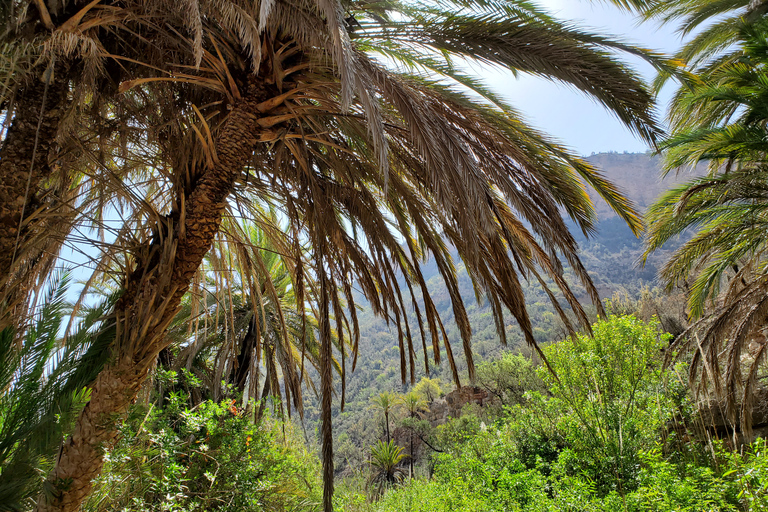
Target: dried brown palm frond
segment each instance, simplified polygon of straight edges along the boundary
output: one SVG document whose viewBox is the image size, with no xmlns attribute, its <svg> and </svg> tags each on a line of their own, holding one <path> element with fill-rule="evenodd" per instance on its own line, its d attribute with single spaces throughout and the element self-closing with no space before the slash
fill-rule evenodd
<svg viewBox="0 0 768 512">
<path fill-rule="evenodd" d="M 70 161 L 77 145 L 95 135 L 101 145 L 102 137 L 120 122 L 120 107 L 115 107 L 118 83 L 150 77 L 170 66 L 187 64 L 187 49 L 179 53 L 178 31 L 169 31 L 158 19 L 163 18 L 182 27 L 186 26 L 176 9 L 175 2 L 92 2 L 87 4 L 39 0 L 34 3 L 10 1 L 0 37 L 2 52 L 0 59 L 0 115 L 4 121 L 0 135 L 0 258 L 0 291 L 13 303 L 23 303 L 30 292 L 29 282 L 35 281 L 34 271 L 40 261 L 31 255 L 42 255 L 49 266 L 55 257 L 55 251 L 44 251 L 33 239 L 47 228 L 28 218 L 35 212 L 62 201 L 42 201 L 51 191 L 48 181 L 79 167 Z M 227 28 L 255 26 L 255 22 L 245 13 L 221 17 Z M 245 47 L 261 48 L 255 33 L 239 32 Z M 83 123 L 92 125 L 91 134 L 85 134 L 80 128 Z M 9 308 L 5 306 L 0 317 L 5 318 Z M 23 254 L 30 255 L 26 261 L 21 258 Z"/>
<path fill-rule="evenodd" d="M 9 321 L 7 315 L 15 303 L 24 303 L 34 288 L 31 284 L 53 264 L 57 251 L 47 245 L 47 239 L 39 244 L 39 235 L 48 231 L 45 219 L 68 215 L 51 207 L 58 205 L 72 205 L 69 187 L 56 187 L 55 183 L 73 179 L 67 172 L 72 163 L 72 153 L 65 149 L 74 142 L 67 132 L 82 118 L 77 109 L 87 104 L 96 109 L 111 89 L 106 84 L 119 80 L 120 68 L 105 64 L 105 56 L 121 48 L 131 47 L 131 43 L 116 37 L 100 37 L 114 29 L 125 29 L 124 35 L 132 31 L 123 23 L 130 17 L 127 11 L 116 8 L 93 8 L 95 4 L 80 5 L 52 2 L 58 9 L 49 9 L 42 0 L 33 7 L 23 2 L 12 2 L 2 37 L 3 53 L 0 80 L 3 84 L 0 94 L 0 110 L 3 120 L 0 154 L 0 202 L 3 206 L 0 225 L 0 288 L 1 302 L 11 301 L 0 312 L 1 321 Z M 16 307 L 16 314 L 23 317 L 25 309 Z M 53 197 L 61 191 L 65 196 Z"/>
<path fill-rule="evenodd" d="M 766 275 L 764 262 L 750 261 L 731 277 L 727 288 L 719 299 L 713 311 L 694 323 L 671 344 L 668 360 L 686 353 L 692 353 L 689 372 L 691 382 L 697 383 L 696 392 L 702 396 L 711 396 L 724 402 L 729 421 L 739 426 L 748 439 L 752 433 L 752 415 L 760 386 L 759 381 L 765 378 L 766 347 L 768 343 L 765 320 L 768 316 L 768 279 Z"/>
<path fill-rule="evenodd" d="M 300 120 L 307 123 L 299 140 L 287 133 L 273 143 L 262 167 L 282 166 L 296 173 L 283 173 L 278 185 L 258 184 L 263 174 L 257 171 L 251 186 L 282 196 L 275 204 L 287 204 L 286 213 L 292 222 L 313 229 L 307 220 L 313 210 L 306 200 L 319 201 L 313 190 L 321 190 L 331 205 L 325 206 L 323 228 L 339 231 L 327 237 L 336 241 L 334 264 L 339 285 L 348 275 L 358 276 L 360 285 L 377 311 L 396 320 L 403 342 L 402 361 L 413 358 L 408 324 L 399 320 L 407 315 L 397 288 L 397 274 L 403 274 L 411 291 L 411 303 L 419 303 L 412 286 L 425 293 L 427 285 L 420 279 L 419 262 L 429 252 L 435 257 L 454 301 L 456 318 L 467 348 L 471 334 L 458 291 L 456 276 L 442 236 L 459 249 L 480 294 L 488 294 L 501 314 L 501 302 L 517 317 L 532 343 L 517 273 L 551 276 L 577 312 L 582 310 L 561 275 L 562 264 L 556 254 L 560 253 L 576 270 L 589 290 L 593 289 L 576 256 L 576 246 L 558 209 L 564 205 L 587 231 L 593 219 L 588 203 L 583 201 L 586 192 L 555 147 L 552 155 L 538 156 L 537 166 L 519 145 L 511 147 L 503 129 L 516 135 L 542 140 L 538 134 L 523 131 L 498 115 L 484 117 L 452 101 L 456 94 L 440 96 L 417 83 L 404 83 L 381 68 L 375 71 L 386 76 L 380 93 L 386 100 L 394 89 L 401 110 L 411 116 L 408 124 L 424 142 L 424 156 L 393 148 L 388 178 L 380 178 L 371 147 L 362 139 L 353 142 L 339 130 L 365 135 L 363 115 L 343 115 L 333 97 L 311 97 L 323 108 L 300 104 L 313 90 L 289 99 L 293 112 L 303 113 Z M 402 128 L 403 120 L 397 117 L 386 122 L 388 139 L 397 142 L 396 148 L 407 148 L 413 135 Z M 438 320 L 427 302 L 427 316 L 436 346 Z M 369 237 L 362 245 L 352 236 L 346 222 Z M 597 183 L 591 169 L 585 166 L 580 169 Z M 468 150 L 482 148 L 483 159 Z M 516 161 L 509 153 L 517 150 L 520 158 Z M 337 110 L 339 121 L 327 115 Z M 355 156 L 367 151 L 366 161 Z M 606 196 L 616 191 L 601 187 Z M 531 224 L 530 231 L 516 216 Z M 555 182 L 559 194 L 551 194 Z M 407 249 L 398 236 L 405 236 Z"/>
</svg>

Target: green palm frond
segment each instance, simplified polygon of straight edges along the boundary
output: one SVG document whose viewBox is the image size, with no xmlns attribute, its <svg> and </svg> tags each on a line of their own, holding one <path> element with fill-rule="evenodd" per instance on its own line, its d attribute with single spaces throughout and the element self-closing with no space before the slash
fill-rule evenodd
<svg viewBox="0 0 768 512">
<path fill-rule="evenodd" d="M 764 140 L 768 117 L 768 81 L 765 77 L 767 19 L 740 20 L 738 26 L 739 47 L 693 76 L 677 94 L 671 116 L 673 132 L 663 143 L 668 169 L 683 166 L 707 165 L 708 174 L 667 191 L 647 212 L 646 257 L 674 237 L 692 235 L 673 254 L 660 272 L 660 278 L 670 287 L 681 285 L 687 289 L 689 314 L 695 322 L 673 343 L 669 358 L 693 351 L 690 373 L 691 383 L 697 383 L 699 391 L 711 391 L 725 403 L 732 421 L 739 419 L 745 432 L 751 432 L 751 412 L 758 379 L 764 372 L 765 321 L 767 308 L 765 283 L 768 216 L 768 146 Z M 700 12 L 701 16 L 727 8 L 726 1 Z"/>
<path fill-rule="evenodd" d="M 454 2 L 445 2 L 437 8 L 421 4 L 401 9 L 407 19 L 383 24 L 375 20 L 362 20 L 360 29 L 353 33 L 353 41 L 358 41 L 371 51 L 376 51 L 382 39 L 389 45 L 382 52 L 386 57 L 406 63 L 424 63 L 409 57 L 414 54 L 439 56 L 447 62 L 449 72 L 453 72 L 452 59 L 470 59 L 482 64 L 505 67 L 514 71 L 534 74 L 569 84 L 597 99 L 646 140 L 654 141 L 656 133 L 654 116 L 644 108 L 650 101 L 638 76 L 626 66 L 612 57 L 610 50 L 619 50 L 639 55 L 663 68 L 665 64 L 659 55 L 607 38 L 584 32 L 560 23 L 529 5 L 525 12 L 515 9 L 507 2 L 493 3 L 496 9 L 489 9 L 488 2 L 477 2 L 474 9 L 459 10 Z M 450 75 L 433 64 L 428 68 L 445 76 Z M 626 78 L 617 82 L 618 75 Z"/>
<path fill-rule="evenodd" d="M 114 331 L 103 325 L 103 314 L 108 305 L 93 309 L 80 322 L 74 334 L 65 340 L 61 340 L 62 323 L 69 311 L 65 296 L 70 281 L 67 273 L 52 276 L 48 291 L 38 311 L 23 334 L 20 347 L 17 342 L 18 338 L 10 327 L 0 332 L 0 358 L 4 362 L 0 380 L 1 391 L 0 398 L 0 501 L 2 510 L 25 510 L 33 504 L 37 496 L 43 489 L 44 476 L 54 463 L 56 452 L 71 429 L 80 411 L 89 398 L 88 385 L 102 368 L 109 347 L 114 338 Z"/>
<path fill-rule="evenodd" d="M 403 452 L 403 448 L 399 446 L 393 440 L 386 443 L 379 441 L 371 449 L 371 460 L 370 462 L 373 467 L 373 472 L 371 475 L 371 483 L 375 486 L 376 492 L 379 496 L 386 489 L 403 483 L 406 476 L 405 471 L 398 464 L 407 456 Z"/>
<path fill-rule="evenodd" d="M 659 74 L 654 82 L 654 89 L 658 92 L 671 77 L 682 81 L 684 87 L 686 81 L 723 64 L 737 62 L 740 53 L 732 50 L 734 46 L 743 42 L 742 27 L 760 22 L 768 12 L 768 3 L 758 0 L 608 0 L 612 3 L 637 13 L 646 20 L 653 19 L 665 24 L 675 25 L 679 34 L 683 37 L 691 36 L 674 56 L 667 69 L 659 69 Z M 676 108 L 673 101 L 672 113 Z M 680 69 L 674 70 L 676 64 Z"/>
</svg>

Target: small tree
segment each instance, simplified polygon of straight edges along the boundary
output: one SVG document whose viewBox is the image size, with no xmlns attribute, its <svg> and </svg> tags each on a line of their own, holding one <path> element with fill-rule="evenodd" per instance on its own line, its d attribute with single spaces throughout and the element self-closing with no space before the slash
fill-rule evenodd
<svg viewBox="0 0 768 512">
<path fill-rule="evenodd" d="M 371 404 L 370 408 L 379 410 L 383 412 L 386 437 L 387 443 L 391 440 L 389 424 L 389 415 L 396 403 L 397 399 L 397 394 L 387 391 L 371 398 Z"/>
<path fill-rule="evenodd" d="M 641 447 L 654 441 L 663 418 L 659 411 L 667 408 L 663 405 L 661 350 L 672 336 L 661 331 L 655 318 L 646 324 L 632 316 L 610 317 L 593 325 L 594 336 L 580 335 L 552 345 L 544 351 L 558 378 L 544 372 L 552 392 L 572 414 L 573 421 L 563 422 L 569 443 L 580 453 L 580 462 L 588 466 L 587 470 L 594 475 L 595 482 L 605 493 L 615 488 L 623 495 L 627 490 L 624 483 L 633 481 L 640 464 L 639 455 Z"/>
<path fill-rule="evenodd" d="M 385 443 L 378 441 L 376 445 L 371 448 L 371 464 L 374 468 L 371 478 L 371 484 L 375 487 L 376 495 L 381 494 L 385 488 L 400 484 L 404 481 L 405 475 L 402 469 L 398 465 L 406 455 L 402 453 L 403 449 L 392 441 Z"/>
<path fill-rule="evenodd" d="M 525 402 L 525 394 L 532 391 L 543 392 L 546 388 L 543 380 L 539 377 L 531 360 L 520 354 L 514 354 L 506 353 L 501 359 L 484 363 L 478 367 L 476 383 L 490 394 L 498 398 L 502 406 L 510 406 L 516 404 L 521 404 Z"/>
<path fill-rule="evenodd" d="M 413 479 L 413 463 L 414 459 L 413 440 L 413 420 L 419 411 L 428 410 L 427 401 L 418 393 L 414 389 L 405 394 L 398 397 L 397 400 L 398 404 L 406 411 L 411 422 L 409 428 L 409 469 L 409 478 Z"/>
<path fill-rule="evenodd" d="M 430 403 L 439 397 L 441 392 L 440 383 L 438 378 L 431 379 L 423 376 L 420 381 L 413 389 L 413 391 L 422 397 L 426 402 Z"/>
</svg>

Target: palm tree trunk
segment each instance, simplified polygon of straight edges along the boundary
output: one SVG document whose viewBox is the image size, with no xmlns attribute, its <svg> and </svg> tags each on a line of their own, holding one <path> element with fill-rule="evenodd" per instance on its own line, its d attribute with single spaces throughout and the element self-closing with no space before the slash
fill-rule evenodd
<svg viewBox="0 0 768 512">
<path fill-rule="evenodd" d="M 259 406 L 257 414 L 255 418 L 256 422 L 260 421 L 264 414 L 266 407 L 267 400 L 271 391 L 271 377 L 269 373 L 267 373 L 263 390 L 259 402 Z"/>
<path fill-rule="evenodd" d="M 91 390 L 91 398 L 78 419 L 74 433 L 63 445 L 56 464 L 46 483 L 53 492 L 50 500 L 44 492 L 38 499 L 36 511 L 77 511 L 91 488 L 91 480 L 100 474 L 103 463 L 103 451 L 115 440 L 119 423 L 139 390 L 159 352 L 169 344 L 164 335 L 165 329 L 178 311 L 181 301 L 219 228 L 228 195 L 233 191 L 236 179 L 241 174 L 253 151 L 254 108 L 263 92 L 252 85 L 244 98 L 230 113 L 216 140 L 218 163 L 204 173 L 185 202 L 186 209 L 174 218 L 168 218 L 168 236 L 160 246 L 147 246 L 135 269 L 126 279 L 123 293 L 114 310 L 118 333 L 113 350 L 113 362 L 100 373 Z"/>
<path fill-rule="evenodd" d="M 409 480 L 413 480 L 413 462 L 414 458 L 413 449 L 413 431 L 411 427 L 410 437 L 409 464 Z"/>
<path fill-rule="evenodd" d="M 322 238 L 325 234 L 320 233 L 320 240 L 315 242 L 316 261 L 320 290 L 320 338 L 321 408 L 321 422 L 323 481 L 323 512 L 333 512 L 332 500 L 334 489 L 333 481 L 334 475 L 332 437 L 332 395 L 333 391 L 332 374 L 332 362 L 331 329 L 329 312 L 328 281 L 326 277 L 322 254 L 324 250 Z"/>
<path fill-rule="evenodd" d="M 236 363 L 230 371 L 229 381 L 240 393 L 244 393 L 250 370 L 252 365 L 253 353 L 255 348 L 256 336 L 255 329 L 257 329 L 256 323 L 256 319 L 252 318 L 248 325 L 247 331 L 240 341 L 239 345 L 240 349 L 236 359 Z"/>
<path fill-rule="evenodd" d="M 30 215 L 39 205 L 38 189 L 51 174 L 53 169 L 50 159 L 51 152 L 55 146 L 60 121 L 66 107 L 68 90 L 68 64 L 59 64 L 49 70 L 38 69 L 33 74 L 42 74 L 48 81 L 34 79 L 32 83 L 17 95 L 15 108 L 7 113 L 15 115 L 0 149 L 0 292 L 4 289 L 9 280 L 12 264 L 32 232 L 32 226 L 22 226 L 22 218 Z"/>
</svg>

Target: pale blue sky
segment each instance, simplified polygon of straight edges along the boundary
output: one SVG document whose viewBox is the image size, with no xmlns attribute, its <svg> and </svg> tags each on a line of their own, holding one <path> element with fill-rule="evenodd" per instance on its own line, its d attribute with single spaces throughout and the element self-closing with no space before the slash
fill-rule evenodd
<svg viewBox="0 0 768 512">
<path fill-rule="evenodd" d="M 566 87 L 522 74 L 516 80 L 509 72 L 482 70 L 482 75 L 493 88 L 524 114 L 531 124 L 554 136 L 579 154 L 588 155 L 594 152 L 619 151 L 642 152 L 647 149 L 645 143 L 630 132 L 609 112 L 589 98 Z M 539 4 L 562 20 L 572 21 L 581 26 L 603 34 L 616 36 L 645 48 L 671 53 L 680 46 L 680 40 L 672 26 L 659 27 L 655 24 L 645 23 L 639 26 L 633 16 L 614 7 L 594 0 L 538 0 Z M 649 80 L 655 75 L 653 69 L 639 59 L 625 58 Z M 667 87 L 661 94 L 660 116 L 662 120 L 666 108 L 664 104 L 670 96 L 672 87 Z"/>
</svg>

